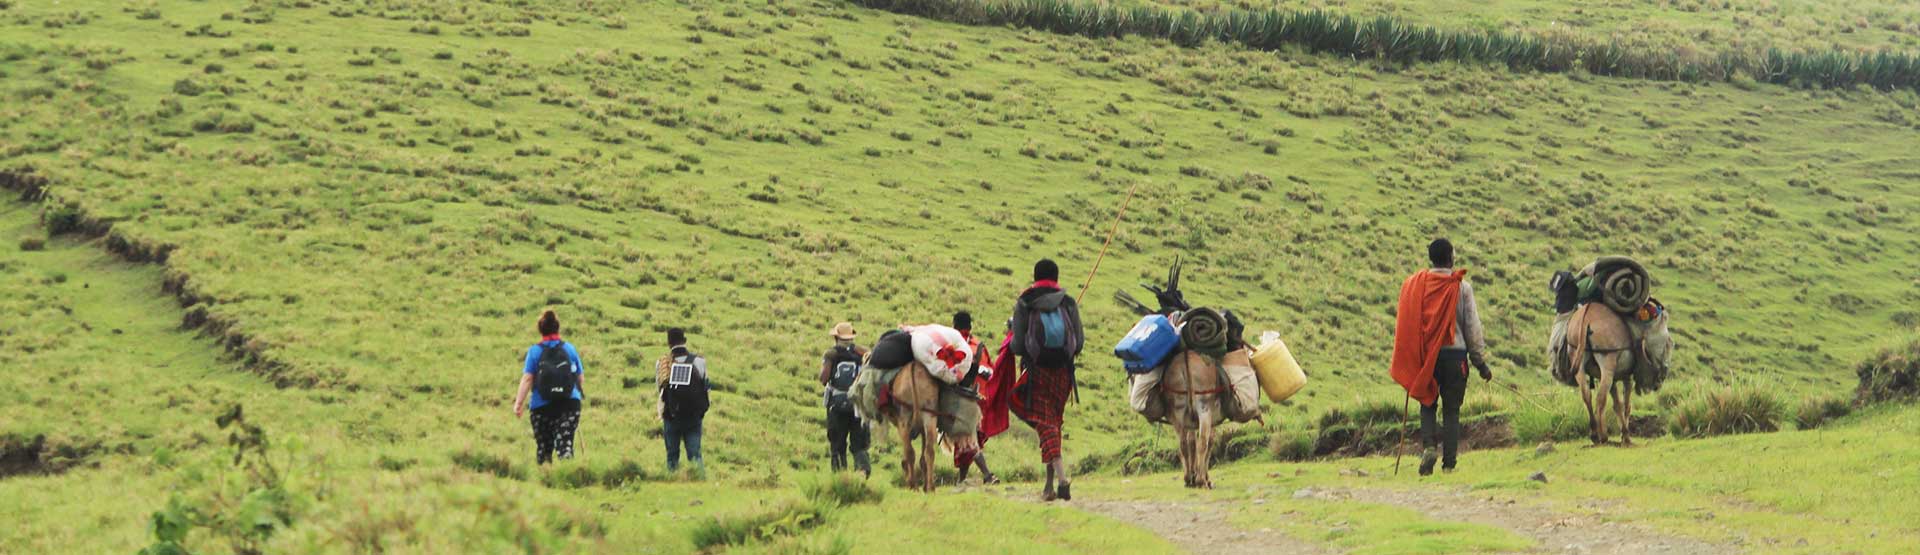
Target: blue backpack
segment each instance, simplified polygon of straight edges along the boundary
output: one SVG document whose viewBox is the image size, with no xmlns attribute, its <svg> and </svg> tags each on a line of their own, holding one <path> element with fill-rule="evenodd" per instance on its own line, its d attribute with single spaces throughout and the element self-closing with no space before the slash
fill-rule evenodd
<svg viewBox="0 0 1920 555">
<path fill-rule="evenodd" d="M 1058 368 L 1071 365 L 1082 344 L 1079 325 L 1075 316 L 1066 308 L 1070 298 L 1063 292 L 1054 292 L 1037 299 L 1028 306 L 1026 336 L 1023 340 L 1027 356 L 1041 367 Z"/>
</svg>

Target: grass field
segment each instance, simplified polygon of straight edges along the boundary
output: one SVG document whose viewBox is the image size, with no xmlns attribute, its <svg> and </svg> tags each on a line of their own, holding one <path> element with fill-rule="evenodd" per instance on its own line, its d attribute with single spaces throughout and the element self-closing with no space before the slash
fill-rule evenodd
<svg viewBox="0 0 1920 555">
<path fill-rule="evenodd" d="M 4 363 L 63 369 L 52 382 L 10 372 L 1 433 L 12 450 L 40 435 L 52 461 L 0 482 L 28 524 L 0 536 L 0 550 L 132 551 L 155 540 L 142 526 L 173 497 L 251 515 L 250 491 L 286 491 L 274 531 L 202 528 L 187 543 L 351 550 L 365 541 L 429 551 L 498 550 L 503 544 L 611 551 L 636 542 L 692 551 L 684 524 L 714 515 L 765 511 L 824 464 L 815 370 L 829 325 L 851 319 L 868 338 L 893 323 L 939 321 L 961 308 L 990 323 L 1005 316 L 1036 258 L 1056 257 L 1077 289 L 1127 191 L 1137 193 L 1086 300 L 1091 350 L 1068 426 L 1068 456 L 1089 472 L 1167 469 L 1164 435 L 1127 414 L 1119 365 L 1102 354 L 1133 322 L 1109 297 L 1185 258 L 1190 300 L 1236 309 L 1253 329 L 1281 330 L 1314 383 L 1261 427 L 1231 427 L 1230 457 L 1268 460 L 1297 447 L 1330 412 L 1364 413 L 1400 398 L 1385 376 L 1394 289 L 1434 234 L 1452 236 L 1482 298 L 1501 378 L 1522 393 L 1479 387 L 1470 413 L 1512 420 L 1521 443 L 1579 437 L 1576 396 L 1545 377 L 1546 277 L 1605 253 L 1627 253 L 1649 263 L 1681 344 L 1666 398 L 1762 388 L 1790 401 L 1848 396 L 1854 363 L 1920 321 L 1914 149 L 1920 106 L 1915 93 L 1613 80 L 1457 64 L 1371 65 L 1334 57 L 954 26 L 822 1 L 475 3 L 337 2 L 0 2 L 0 170 L 44 180 L 44 200 L 8 205 L 5 215 Z M 1755 34 L 1744 10 L 1616 3 L 1584 9 L 1600 33 L 1658 19 L 1674 37 L 1701 30 L 1798 46 L 1911 47 L 1909 8 L 1780 2 L 1757 9 L 1782 30 Z M 548 472 L 532 468 L 526 426 L 507 407 L 536 314 L 556 308 L 589 374 L 579 461 Z M 1109 535 L 1113 522 L 1069 510 L 944 495 L 923 501 L 895 491 L 879 504 L 843 508 L 796 539 L 758 548 L 820 551 L 957 537 L 951 528 L 886 539 L 853 524 L 908 509 L 955 515 L 995 502 L 1007 526 L 1063 522 L 1059 551 L 1168 548 L 1148 537 Z M 686 326 L 715 367 L 716 409 L 707 426 L 708 482 L 664 474 L 648 371 L 670 326 Z M 214 420 L 235 402 L 268 434 L 287 479 L 264 482 Z M 1484 15 L 1399 9 L 1404 18 L 1441 25 L 1539 26 L 1539 17 L 1497 5 Z M 1038 471 L 1031 432 L 1019 425 L 992 449 L 1000 470 L 1030 480 Z M 559 506 L 552 527 L 509 516 Z M 1670 448 L 1690 454 L 1738 445 L 1709 440 Z M 1814 504 L 1792 510 L 1838 516 L 1855 505 Z M 1861 436 L 1905 420 L 1858 421 Z M 1606 455 L 1640 462 L 1653 450 Z"/>
</svg>

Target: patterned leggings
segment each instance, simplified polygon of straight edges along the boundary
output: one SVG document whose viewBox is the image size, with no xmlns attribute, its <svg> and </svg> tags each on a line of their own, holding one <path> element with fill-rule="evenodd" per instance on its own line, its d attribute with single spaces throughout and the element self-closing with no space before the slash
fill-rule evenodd
<svg viewBox="0 0 1920 555">
<path fill-rule="evenodd" d="M 542 464 L 551 463 L 557 450 L 559 459 L 571 459 L 573 455 L 573 440 L 579 422 L 580 408 L 575 407 L 544 407 L 532 410 L 530 420 L 537 447 L 537 463 Z"/>
<path fill-rule="evenodd" d="M 1017 386 L 1011 408 L 1014 413 L 1038 433 L 1042 463 L 1051 463 L 1061 458 L 1061 445 L 1064 410 L 1073 390 L 1073 371 L 1069 369 L 1030 369 L 1022 375 L 1022 383 Z"/>
</svg>

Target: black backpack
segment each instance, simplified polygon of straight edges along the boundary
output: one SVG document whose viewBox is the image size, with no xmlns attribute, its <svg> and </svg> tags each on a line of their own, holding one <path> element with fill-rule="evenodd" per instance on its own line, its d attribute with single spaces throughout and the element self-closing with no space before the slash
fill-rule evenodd
<svg viewBox="0 0 1920 555">
<path fill-rule="evenodd" d="M 836 347 L 833 365 L 830 371 L 826 397 L 826 408 L 838 412 L 852 412 L 854 408 L 848 392 L 861 371 L 862 358 L 855 348 L 849 347 Z"/>
<path fill-rule="evenodd" d="M 663 386 L 662 395 L 665 416 L 668 420 L 681 421 L 697 420 L 703 418 L 709 407 L 709 396 L 706 378 L 696 368 L 697 361 L 701 360 L 699 355 L 690 353 L 681 357 L 669 358 L 668 382 Z"/>
<path fill-rule="evenodd" d="M 549 347 L 544 346 L 537 362 L 535 378 L 535 391 L 545 401 L 549 403 L 570 399 L 578 382 L 574 367 L 565 347 L 566 343 L 562 342 Z"/>
<path fill-rule="evenodd" d="M 1039 297 L 1027 306 L 1027 322 L 1023 341 L 1026 354 L 1040 368 L 1063 368 L 1071 364 L 1075 355 L 1080 351 L 1083 342 L 1077 315 L 1067 307 L 1070 299 L 1064 291 L 1056 291 Z"/>
</svg>

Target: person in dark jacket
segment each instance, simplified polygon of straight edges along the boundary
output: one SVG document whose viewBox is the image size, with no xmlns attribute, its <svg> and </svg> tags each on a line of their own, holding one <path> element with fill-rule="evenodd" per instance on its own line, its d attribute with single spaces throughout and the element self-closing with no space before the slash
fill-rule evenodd
<svg viewBox="0 0 1920 555">
<path fill-rule="evenodd" d="M 680 328 L 670 328 L 667 333 L 670 352 L 656 363 L 656 379 L 659 401 L 659 415 L 663 424 L 662 433 L 667 451 L 667 468 L 670 473 L 678 469 L 681 449 L 686 449 L 687 458 L 697 470 L 703 468 L 702 445 L 703 420 L 707 409 L 707 393 L 711 391 L 706 359 L 688 350 L 685 332 Z M 675 383 L 674 366 L 685 366 L 687 370 L 684 383 Z"/>
<path fill-rule="evenodd" d="M 561 459 L 573 458 L 573 441 L 581 413 L 583 369 L 578 353 L 573 345 L 562 340 L 560 334 L 560 324 L 553 310 L 546 310 L 539 319 L 536 326 L 542 340 L 528 349 L 522 369 L 522 376 L 513 404 L 516 419 L 531 408 L 530 423 L 536 443 L 536 459 L 538 464 L 549 464 L 556 455 Z M 532 391 L 540 363 L 549 348 L 563 350 L 574 374 L 574 386 L 569 396 L 550 400 Z"/>
<path fill-rule="evenodd" d="M 1041 260 L 1035 266 L 1033 284 L 1020 295 L 1014 308 L 1010 347 L 1024 371 L 1015 386 L 1011 407 L 1013 413 L 1035 430 L 1039 437 L 1041 457 L 1046 467 L 1047 478 L 1042 494 L 1044 500 L 1071 500 L 1070 478 L 1062 457 L 1062 432 L 1064 408 L 1074 389 L 1075 361 L 1084 343 L 1077 302 L 1059 287 L 1059 268 L 1052 260 Z"/>
<path fill-rule="evenodd" d="M 868 452 L 870 441 L 870 430 L 857 414 L 851 401 L 849 388 L 860 372 L 869 351 L 855 343 L 857 333 L 850 322 L 842 322 L 835 325 L 830 335 L 836 343 L 824 353 L 819 379 L 825 390 L 826 422 L 831 467 L 834 472 L 846 471 L 850 450 L 854 467 L 870 478 L 871 468 Z"/>
</svg>

